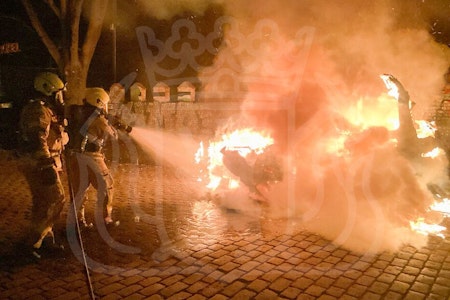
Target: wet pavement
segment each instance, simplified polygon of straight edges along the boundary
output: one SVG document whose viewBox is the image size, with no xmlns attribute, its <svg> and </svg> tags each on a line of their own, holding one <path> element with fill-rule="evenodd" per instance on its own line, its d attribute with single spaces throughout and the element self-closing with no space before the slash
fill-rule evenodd
<svg viewBox="0 0 450 300">
<path fill-rule="evenodd" d="M 55 229 L 58 242 L 64 246 L 64 250 L 59 249 L 47 250 L 39 261 L 28 254 L 23 243 L 29 222 L 31 206 L 30 193 L 19 170 L 17 158 L 11 152 L 2 152 L 0 183 L 0 211 L 2 219 L 0 226 L 0 299 L 165 299 L 450 299 L 450 238 L 430 237 L 426 246 L 420 249 L 407 245 L 394 253 L 358 254 L 335 245 L 317 234 L 301 230 L 288 230 L 283 220 L 276 220 L 219 207 L 213 198 L 195 191 L 195 181 L 167 168 L 157 166 L 124 164 L 113 165 L 116 191 L 114 216 L 116 223 L 108 228 L 99 225 L 81 230 L 83 254 L 74 222 L 67 221 L 67 207 Z M 89 200 L 86 214 L 88 221 L 94 222 L 94 200 Z M 89 192 L 89 199 L 95 199 L 95 190 Z"/>
</svg>

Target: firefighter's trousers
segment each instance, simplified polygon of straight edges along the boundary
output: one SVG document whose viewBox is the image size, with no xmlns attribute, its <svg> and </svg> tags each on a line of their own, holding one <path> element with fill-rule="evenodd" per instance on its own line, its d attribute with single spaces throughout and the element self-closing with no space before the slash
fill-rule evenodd
<svg viewBox="0 0 450 300">
<path fill-rule="evenodd" d="M 53 234 L 52 230 L 54 224 L 59 218 L 64 207 L 65 199 L 64 189 L 59 176 L 59 172 L 56 172 L 57 176 L 55 182 L 52 184 L 48 184 L 43 181 L 41 170 L 37 164 L 36 160 L 28 156 L 21 157 L 22 163 L 22 171 L 25 176 L 31 191 L 32 199 L 31 227 L 29 239 L 31 240 L 35 248 L 40 248 L 43 240 L 48 234 Z"/>
<path fill-rule="evenodd" d="M 91 184 L 97 191 L 96 214 L 98 216 L 102 216 L 102 219 L 111 218 L 113 198 L 113 179 L 106 164 L 104 155 L 100 152 L 79 152 L 71 151 L 68 156 L 68 165 L 69 179 L 71 182 L 73 200 L 75 203 L 77 211 L 84 210 L 84 201 L 86 198 L 86 192 Z M 96 221 L 101 220 L 96 217 Z"/>
</svg>

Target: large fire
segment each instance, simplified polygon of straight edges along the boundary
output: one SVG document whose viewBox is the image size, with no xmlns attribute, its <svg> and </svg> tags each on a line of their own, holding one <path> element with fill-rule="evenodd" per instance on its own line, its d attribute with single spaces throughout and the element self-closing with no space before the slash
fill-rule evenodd
<svg viewBox="0 0 450 300">
<path fill-rule="evenodd" d="M 366 129 L 372 126 L 382 126 L 392 131 L 399 129 L 399 121 L 398 116 L 397 101 L 387 94 L 383 94 L 375 99 L 368 99 L 363 97 L 358 100 L 355 105 L 350 106 L 343 114 L 348 121 L 354 125 L 362 129 Z"/>
<path fill-rule="evenodd" d="M 438 224 L 427 223 L 424 217 L 420 217 L 415 220 L 410 220 L 410 228 L 416 232 L 425 235 L 435 235 L 443 238 L 445 237 L 443 233 L 447 228 Z M 436 127 L 434 121 L 416 120 L 415 123 L 417 125 L 416 134 L 418 139 L 424 139 L 430 137 L 435 137 Z M 388 90 L 388 94 L 399 101 L 400 93 L 398 84 L 402 85 L 392 75 L 384 74 L 380 76 Z M 444 215 L 448 215 L 447 212 L 450 211 L 450 203 L 446 197 L 441 202 L 436 201 L 430 206 L 429 210 L 443 213 Z M 430 158 L 432 159 L 444 154 L 444 151 L 438 147 L 435 147 L 434 149 L 426 153 L 420 154 L 424 158 Z M 413 103 L 408 100 L 409 105 L 409 109 L 412 109 Z"/>
<path fill-rule="evenodd" d="M 205 182 L 205 186 L 213 192 L 220 187 L 230 190 L 236 189 L 242 185 L 243 180 L 227 167 L 224 161 L 224 150 L 236 153 L 250 165 L 254 164 L 255 158 L 265 152 L 275 141 L 266 131 L 249 128 L 242 128 L 228 133 L 222 134 L 218 140 L 205 143 L 201 142 L 195 157 L 196 163 L 203 166 L 204 173 L 199 177 L 199 181 Z M 354 135 L 370 128 L 380 126 L 385 128 L 390 132 L 398 131 L 399 125 L 397 102 L 399 95 L 399 91 L 388 75 L 381 76 L 389 91 L 389 95 L 383 95 L 371 103 L 362 98 L 353 109 L 343 114 L 354 127 L 347 129 L 336 130 L 336 134 L 325 138 L 325 150 L 330 157 L 343 158 L 350 154 L 346 144 Z M 413 220 L 409 220 L 409 224 L 404 226 L 419 234 L 426 235 L 432 235 L 445 238 L 444 232 L 447 228 L 439 224 L 435 224 L 426 218 L 420 216 Z M 415 121 L 417 139 L 434 138 L 436 127 L 433 122 L 422 120 Z M 439 213 L 446 217 L 450 216 L 450 200 L 444 195 L 439 199 L 431 190 L 430 197 L 434 196 L 437 200 L 427 210 Z M 426 153 L 422 153 L 421 157 L 425 159 L 432 159 L 444 155 L 442 148 L 437 147 Z M 397 141 L 391 138 L 391 142 L 396 145 Z M 412 102 L 409 102 L 411 108 Z M 278 199 L 270 199 L 276 201 Z"/>
<path fill-rule="evenodd" d="M 225 168 L 223 161 L 223 155 L 222 150 L 236 151 L 243 158 L 244 158 L 251 162 L 254 158 L 249 156 L 255 156 L 263 153 L 268 146 L 273 145 L 274 141 L 269 134 L 261 131 L 257 131 L 251 128 L 243 128 L 222 135 L 219 141 L 210 141 L 206 153 L 207 157 L 205 157 L 205 148 L 202 141 L 195 156 L 195 160 L 200 165 L 205 158 L 207 160 L 206 164 L 207 174 L 202 176 L 208 180 L 207 187 L 213 191 L 217 189 L 220 185 L 225 183 L 229 189 L 234 189 L 239 187 L 240 185 L 239 179 Z M 205 180 L 201 176 L 198 180 Z"/>
</svg>

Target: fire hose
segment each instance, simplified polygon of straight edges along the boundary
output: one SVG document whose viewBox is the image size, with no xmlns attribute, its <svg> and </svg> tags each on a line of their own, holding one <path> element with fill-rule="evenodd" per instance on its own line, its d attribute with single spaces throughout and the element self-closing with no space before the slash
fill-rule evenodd
<svg viewBox="0 0 450 300">
<path fill-rule="evenodd" d="M 84 245 L 82 238 L 81 231 L 77 215 L 77 211 L 76 204 L 74 200 L 74 193 L 70 176 L 70 169 L 65 162 L 66 158 L 65 155 L 62 160 L 63 167 L 66 171 L 69 191 L 70 199 L 71 204 L 72 202 L 73 216 L 75 220 L 77 235 L 79 240 L 84 267 L 89 291 L 91 299 L 95 299 L 94 289 L 90 275 L 85 252 Z"/>
</svg>

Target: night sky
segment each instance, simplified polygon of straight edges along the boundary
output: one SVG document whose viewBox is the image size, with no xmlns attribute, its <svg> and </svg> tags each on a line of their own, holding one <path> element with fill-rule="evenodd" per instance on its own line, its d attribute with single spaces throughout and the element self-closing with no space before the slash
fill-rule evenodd
<svg viewBox="0 0 450 300">
<path fill-rule="evenodd" d="M 215 20 L 225 14 L 225 9 L 219 5 L 210 5 L 200 14 L 193 11 L 186 11 L 169 19 L 158 19 L 145 8 L 144 2 L 125 0 L 118 0 L 117 19 L 112 19 L 112 10 L 110 9 L 104 23 L 104 30 L 98 44 L 90 67 L 87 86 L 100 86 L 107 89 L 114 83 L 132 72 L 136 72 L 136 81 L 141 82 L 149 88 L 144 62 L 140 51 L 136 29 L 140 26 L 147 26 L 155 32 L 157 39 L 164 41 L 171 35 L 172 24 L 177 20 L 186 19 L 195 22 L 198 32 L 206 34 L 212 31 Z M 0 0 L 0 44 L 19 42 L 20 52 L 0 55 L 0 102 L 15 102 L 14 110 L 18 111 L 27 97 L 28 93 L 32 87 L 32 80 L 37 72 L 44 69 L 57 70 L 49 54 L 32 27 L 22 5 L 19 0 Z M 416 23 L 423 27 L 424 22 L 427 30 L 437 42 L 450 46 L 450 0 L 392 0 L 392 13 L 400 25 L 404 22 L 406 27 Z M 49 8 L 40 13 L 44 13 L 45 25 L 51 35 L 58 34 L 59 25 Z M 114 22 L 116 26 L 117 43 L 116 68 L 116 79 L 113 70 L 113 36 L 110 26 Z M 214 55 L 206 52 L 200 59 L 204 67 L 213 63 Z M 0 123 L 10 123 L 14 115 L 4 110 L 0 119 Z M 195 76 L 198 71 L 187 68 L 182 76 Z M 368 0 L 354 1 L 360 7 Z M 221 40 L 218 36 L 216 47 L 220 47 Z M 156 80 L 164 80 L 168 78 L 160 77 Z M 322 0 L 317 0 L 313 2 L 318 4 Z M 184 41 L 187 37 L 182 37 L 180 41 Z M 32 1 L 37 5 L 40 1 Z M 304 0 L 305 6 L 309 1 Z M 40 7 L 47 7 L 41 3 Z M 289 12 L 295 14 L 298 12 Z"/>
<path fill-rule="evenodd" d="M 206 33 L 211 30 L 215 20 L 224 13 L 222 8 L 217 5 L 211 5 L 203 15 L 196 15 L 190 11 L 169 20 L 157 20 L 149 15 L 138 1 L 123 1 L 119 0 L 117 17 L 114 21 L 117 29 L 116 82 L 131 72 L 136 72 L 137 76 L 136 80 L 148 85 L 145 69 L 136 34 L 136 27 L 141 26 L 148 26 L 155 31 L 159 39 L 163 40 L 169 36 L 172 23 L 181 18 L 186 18 L 194 21 L 202 33 Z M 2 84 L 8 81 L 4 69 L 13 66 L 44 68 L 51 68 L 55 66 L 44 47 L 30 25 L 28 18 L 19 0 L 1 0 L 0 5 L 0 44 L 19 41 L 21 49 L 20 53 L 4 55 L 0 55 L 0 64 L 2 68 Z M 428 25 L 428 30 L 439 43 L 450 45 L 450 0 L 418 0 L 404 1 L 396 0 L 392 8 L 398 16 L 399 22 L 403 19 L 425 19 Z M 98 43 L 91 66 L 88 79 L 88 86 L 102 86 L 107 88 L 114 82 L 113 61 L 113 35 L 110 27 L 113 20 L 110 13 L 105 20 L 105 29 Z M 53 21 L 51 10 L 45 10 L 48 28 L 58 28 L 57 23 Z M 211 63 L 214 58 L 210 53 L 202 58 L 205 65 Z M 185 70 L 190 73 L 195 76 L 195 70 Z M 8 88 L 2 87 L 5 92 L 10 93 Z"/>
</svg>

